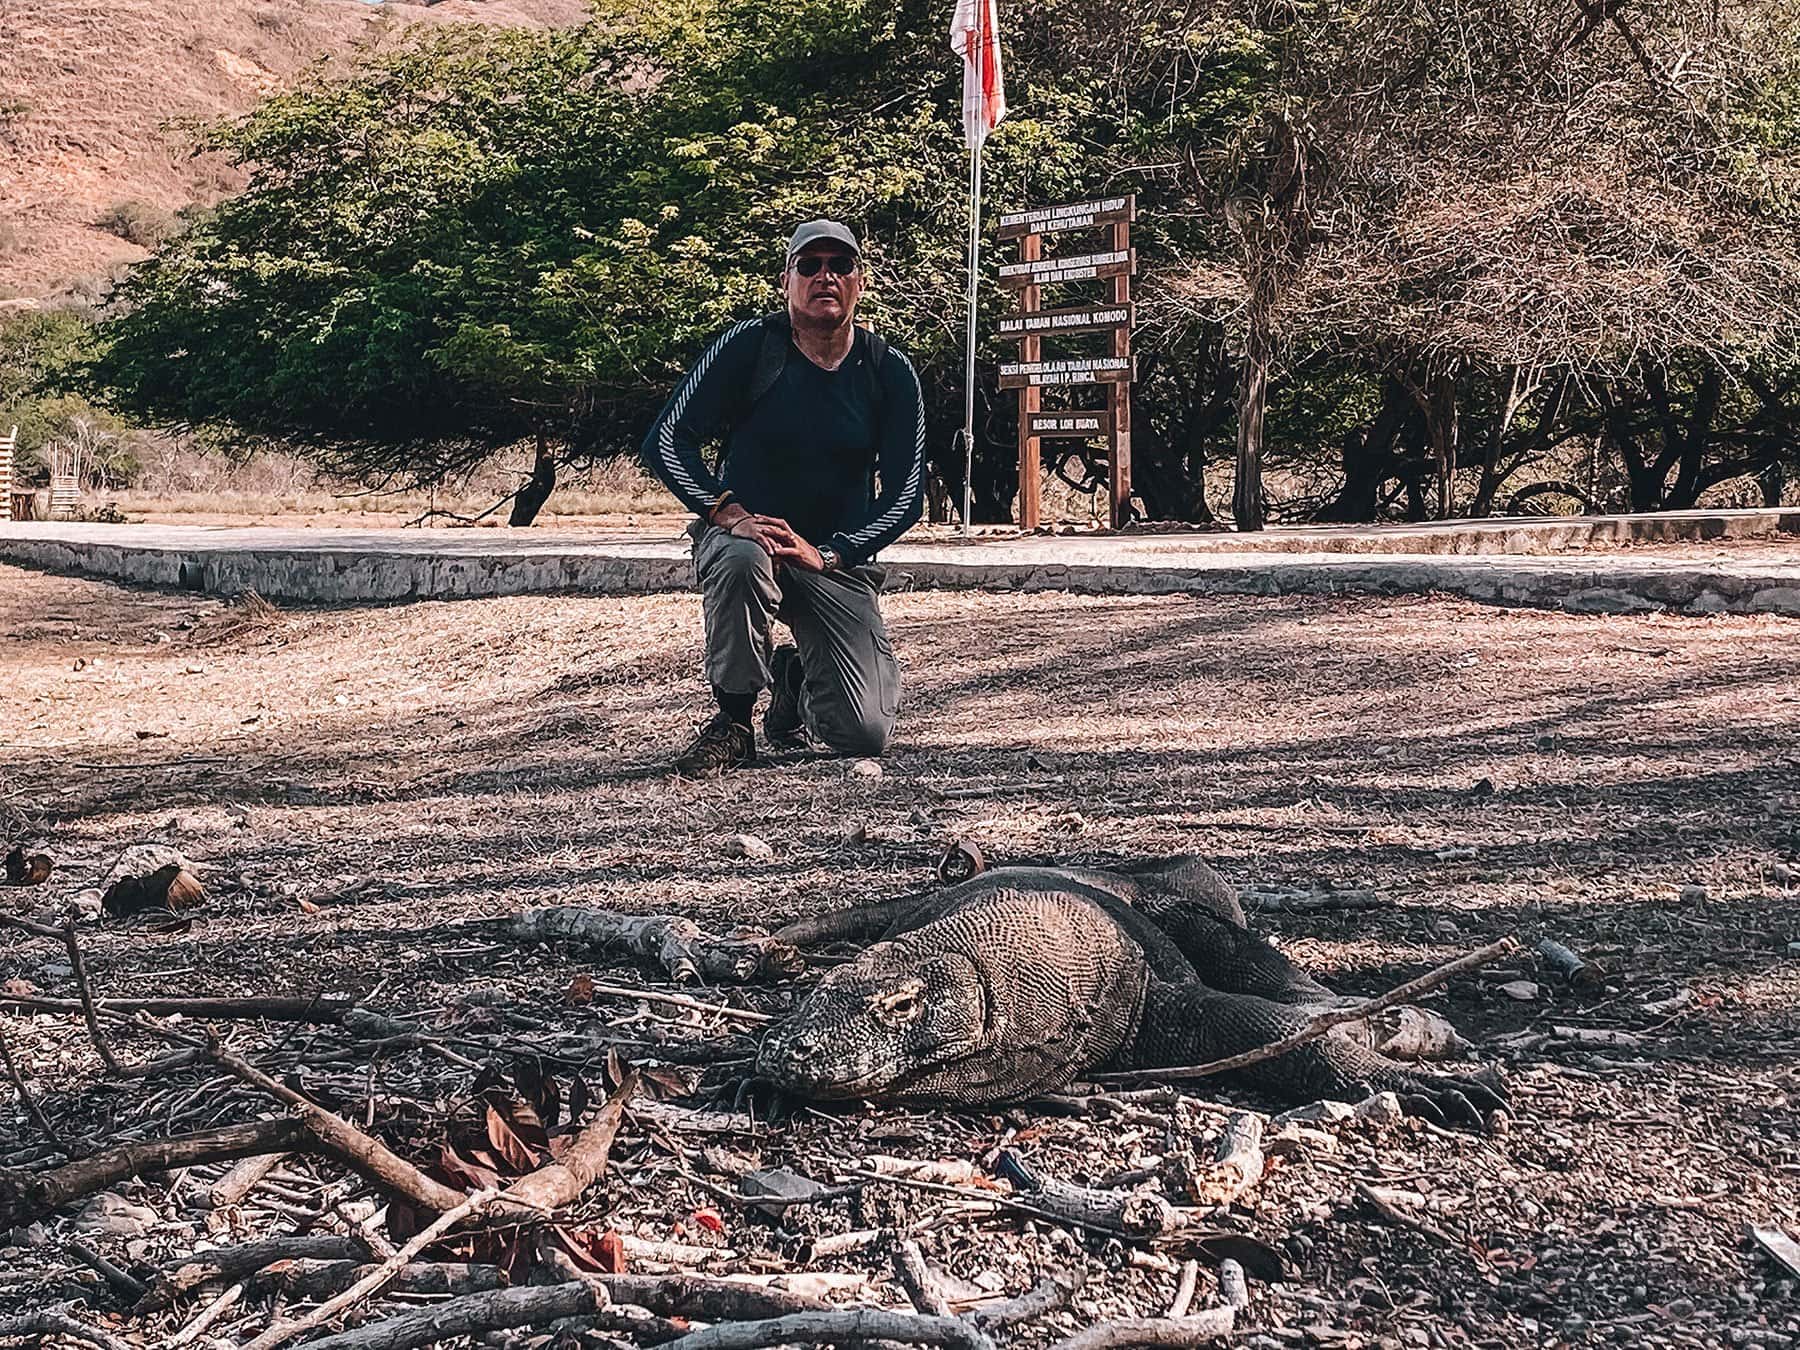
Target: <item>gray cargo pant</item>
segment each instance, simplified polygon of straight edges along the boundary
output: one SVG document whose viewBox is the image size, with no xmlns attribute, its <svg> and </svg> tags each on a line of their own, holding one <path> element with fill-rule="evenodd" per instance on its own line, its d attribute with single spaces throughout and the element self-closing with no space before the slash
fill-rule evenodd
<svg viewBox="0 0 1800 1350">
<path fill-rule="evenodd" d="M 804 724 L 813 737 L 837 753 L 868 756 L 884 752 L 899 709 L 900 674 L 876 600 L 886 577 L 883 569 L 870 565 L 818 573 L 777 565 L 760 545 L 699 521 L 690 527 L 698 583 L 702 591 L 705 627 L 705 676 L 714 688 L 729 694 L 755 694 L 771 686 L 772 621 L 778 619 L 792 630 L 804 673 L 800 704 Z"/>
</svg>

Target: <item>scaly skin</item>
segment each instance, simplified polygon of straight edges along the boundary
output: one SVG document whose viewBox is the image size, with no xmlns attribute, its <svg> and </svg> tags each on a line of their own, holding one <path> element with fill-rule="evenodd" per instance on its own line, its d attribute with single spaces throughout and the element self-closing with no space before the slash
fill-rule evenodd
<svg viewBox="0 0 1800 1350">
<path fill-rule="evenodd" d="M 889 937 L 827 974 L 796 1010 L 763 1041 L 758 1074 L 799 1095 L 822 1099 L 927 1100 L 973 1105 L 1017 1100 L 1057 1089 L 1096 1069 L 1156 1067 L 1207 1062 L 1273 1042 L 1304 1025 L 1308 1017 L 1296 1005 L 1326 993 L 1232 918 L 1236 901 L 1180 894 L 1145 875 L 1021 868 L 990 872 L 923 901 L 893 924 Z M 1247 1085 L 1286 1100 L 1353 1097 L 1393 1089 L 1414 1114 L 1478 1125 L 1504 1102 L 1498 1092 L 1471 1079 L 1420 1073 L 1342 1037 L 1329 1036 L 1235 1074 Z M 1212 983 L 1202 980 L 1188 951 L 1199 951 Z"/>
</svg>

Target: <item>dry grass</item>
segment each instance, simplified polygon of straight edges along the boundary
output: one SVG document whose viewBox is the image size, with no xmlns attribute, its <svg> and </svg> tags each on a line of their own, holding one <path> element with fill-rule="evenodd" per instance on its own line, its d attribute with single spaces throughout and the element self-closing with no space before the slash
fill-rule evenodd
<svg viewBox="0 0 1800 1350">
<path fill-rule="evenodd" d="M 167 441 L 157 441 L 143 454 L 145 469 L 134 488 L 97 493 L 93 501 L 109 503 L 131 518 L 172 523 L 311 524 L 402 525 L 434 511 L 450 514 L 431 518 L 434 524 L 482 515 L 513 491 L 529 471 L 529 455 L 502 453 L 471 478 L 432 492 L 377 492 L 323 478 L 307 461 L 278 454 L 259 454 L 242 463 Z M 539 517 L 546 523 L 561 519 L 682 513 L 679 503 L 634 460 L 620 459 L 564 476 Z M 504 524 L 507 512 L 504 506 L 482 523 Z"/>
<path fill-rule="evenodd" d="M 318 58 L 339 56 L 396 24 L 481 21 L 502 24 L 567 23 L 585 12 L 578 0 L 456 0 L 432 6 L 364 4 L 361 0 L 14 0 L 0 4 L 0 52 L 7 66 L 0 119 L 0 220 L 15 242 L 0 254 L 0 295 L 43 295 L 146 254 L 99 223 L 104 213 L 125 199 L 170 212 L 194 202 L 208 203 L 241 185 L 237 173 L 216 157 L 192 158 L 178 122 L 244 112 L 263 94 L 288 83 Z"/>
</svg>

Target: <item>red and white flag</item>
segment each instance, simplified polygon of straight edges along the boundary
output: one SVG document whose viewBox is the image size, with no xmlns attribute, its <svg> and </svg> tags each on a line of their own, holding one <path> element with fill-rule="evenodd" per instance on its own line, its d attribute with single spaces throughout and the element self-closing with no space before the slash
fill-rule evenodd
<svg viewBox="0 0 1800 1350">
<path fill-rule="evenodd" d="M 1006 113 L 996 6 L 996 0 L 958 0 L 950 38 L 951 49 L 964 59 L 963 114 L 966 142 L 972 148 L 979 147 Z"/>
</svg>

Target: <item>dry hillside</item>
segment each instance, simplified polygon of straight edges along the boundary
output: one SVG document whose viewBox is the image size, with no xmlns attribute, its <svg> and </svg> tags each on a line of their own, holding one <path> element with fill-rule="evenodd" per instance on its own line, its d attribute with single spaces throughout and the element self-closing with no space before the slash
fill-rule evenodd
<svg viewBox="0 0 1800 1350">
<path fill-rule="evenodd" d="M 323 56 L 340 56 L 407 23 L 480 21 L 511 25 L 573 22 L 585 12 L 582 0 L 451 0 L 431 6 L 344 0 L 0 0 L 0 298 L 48 294 L 146 252 L 98 223 L 118 208 L 135 202 L 165 211 L 216 198 L 237 186 L 237 174 L 217 158 L 191 156 L 178 122 L 242 111 Z"/>
</svg>

